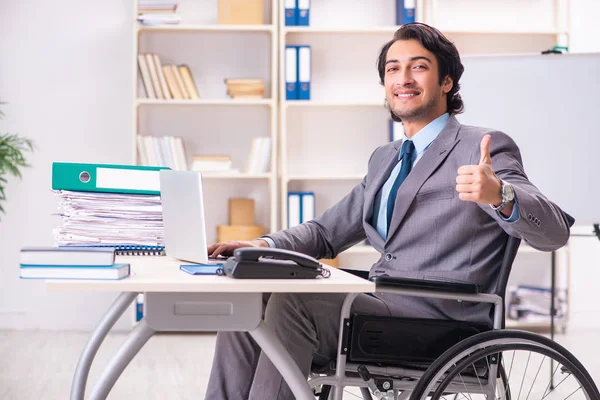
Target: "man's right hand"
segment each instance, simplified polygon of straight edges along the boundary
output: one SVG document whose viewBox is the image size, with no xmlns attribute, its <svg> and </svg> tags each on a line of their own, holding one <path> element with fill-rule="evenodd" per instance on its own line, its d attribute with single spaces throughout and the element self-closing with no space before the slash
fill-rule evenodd
<svg viewBox="0 0 600 400">
<path fill-rule="evenodd" d="M 208 246 L 208 256 L 214 258 L 220 255 L 225 256 L 233 256 L 233 251 L 238 248 L 247 247 L 269 247 L 268 243 L 263 240 L 257 239 L 250 241 L 235 241 L 216 243 Z"/>
</svg>

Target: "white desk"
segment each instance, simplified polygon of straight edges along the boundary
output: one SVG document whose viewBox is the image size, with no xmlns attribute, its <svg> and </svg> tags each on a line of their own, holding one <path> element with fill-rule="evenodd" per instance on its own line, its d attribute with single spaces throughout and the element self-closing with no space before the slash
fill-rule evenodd
<svg viewBox="0 0 600 400">
<path fill-rule="evenodd" d="M 90 395 L 91 400 L 105 399 L 124 369 L 152 335 L 158 331 L 248 331 L 279 370 L 296 397 L 301 400 L 315 400 L 305 377 L 271 329 L 262 320 L 262 293 L 373 293 L 376 284 L 334 268 L 325 267 L 331 271 L 330 278 L 284 280 L 280 279 L 241 280 L 222 276 L 192 276 L 178 269 L 183 262 L 166 257 L 118 257 L 117 262 L 131 263 L 131 276 L 120 281 L 104 280 L 46 280 L 46 288 L 50 291 L 112 291 L 121 292 L 90 337 L 80 357 L 74 376 L 71 393 L 71 400 L 83 400 L 89 371 L 94 357 L 102 342 L 110 330 L 135 299 L 138 293 L 145 293 L 144 318 L 137 324 L 106 368 Z"/>
</svg>

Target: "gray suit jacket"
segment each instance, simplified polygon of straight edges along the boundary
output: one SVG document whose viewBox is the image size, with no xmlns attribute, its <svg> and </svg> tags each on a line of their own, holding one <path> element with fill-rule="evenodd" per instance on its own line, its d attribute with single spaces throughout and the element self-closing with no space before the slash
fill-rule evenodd
<svg viewBox="0 0 600 400">
<path fill-rule="evenodd" d="M 301 252 L 319 258 L 334 258 L 341 252 L 366 238 L 382 256 L 371 268 L 370 276 L 383 275 L 476 283 L 488 292 L 493 292 L 501 263 L 507 234 L 519 237 L 536 249 L 549 251 L 562 247 L 569 238 L 569 227 L 565 213 L 548 199 L 527 179 L 518 147 L 512 139 L 504 133 L 460 124 L 452 115 L 444 128 L 423 155 L 399 189 L 387 240 L 383 239 L 371 224 L 375 198 L 396 163 L 401 141 L 396 141 L 377 148 L 369 159 L 367 175 L 348 195 L 315 219 L 292 228 L 268 235 L 277 247 Z M 490 151 L 493 168 L 498 177 L 513 185 L 519 206 L 520 219 L 512 223 L 504 222 L 489 206 L 460 200 L 455 189 L 458 167 L 468 164 L 478 164 L 480 157 L 480 142 L 486 133 L 491 135 Z M 384 299 L 394 314 L 427 318 L 447 318 L 490 322 L 489 305 L 443 300 L 436 300 L 379 293 L 378 297 Z"/>
</svg>

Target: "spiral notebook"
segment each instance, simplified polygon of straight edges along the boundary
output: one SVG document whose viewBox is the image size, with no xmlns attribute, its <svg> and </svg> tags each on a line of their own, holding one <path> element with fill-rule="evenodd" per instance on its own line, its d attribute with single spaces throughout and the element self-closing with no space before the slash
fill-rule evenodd
<svg viewBox="0 0 600 400">
<path fill-rule="evenodd" d="M 83 246 L 60 246 L 63 247 L 82 247 L 105 248 L 111 248 L 115 249 L 115 255 L 128 256 L 161 256 L 165 255 L 165 250 L 164 246 L 156 246 L 134 245 L 85 245 Z"/>
</svg>

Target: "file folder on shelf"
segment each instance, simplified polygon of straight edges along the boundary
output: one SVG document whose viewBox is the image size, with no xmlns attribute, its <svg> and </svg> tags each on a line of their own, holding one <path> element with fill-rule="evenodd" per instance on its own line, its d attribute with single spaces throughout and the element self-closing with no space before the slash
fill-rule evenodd
<svg viewBox="0 0 600 400">
<path fill-rule="evenodd" d="M 310 16 L 310 1 L 312 0 L 297 0 L 298 4 L 297 9 L 297 25 L 302 26 L 309 26 Z"/>
<path fill-rule="evenodd" d="M 393 142 L 391 141 L 401 140 L 403 136 L 404 132 L 404 130 L 402 122 L 397 122 L 392 119 L 390 119 L 389 128 L 389 133 L 390 141 Z"/>
<path fill-rule="evenodd" d="M 301 195 L 301 222 L 303 223 L 311 220 L 315 218 L 315 197 L 314 192 L 303 192 Z"/>
<path fill-rule="evenodd" d="M 285 20 L 285 26 L 296 26 L 297 24 L 297 15 L 296 15 L 298 7 L 298 0 L 285 0 L 284 4 Z"/>
<path fill-rule="evenodd" d="M 127 165 L 71 163 L 54 162 L 52 166 L 52 190 L 59 190 L 118 193 L 160 195 L 160 186 L 159 171 L 168 167 L 139 166 Z"/>
<path fill-rule="evenodd" d="M 297 46 L 287 45 L 285 51 L 285 73 L 286 95 L 286 100 L 298 100 L 298 86 L 297 82 L 298 76 L 297 72 L 298 68 L 298 55 Z"/>
<path fill-rule="evenodd" d="M 288 228 L 290 228 L 300 224 L 301 222 L 301 201 L 300 203 L 301 194 L 298 192 L 288 192 Z"/>
<path fill-rule="evenodd" d="M 311 220 L 315 218 L 315 197 L 314 192 L 288 192 L 288 228 L 292 227 Z"/>
<path fill-rule="evenodd" d="M 298 46 L 298 84 L 299 88 L 298 93 L 298 100 L 310 100 L 311 96 L 311 50 L 310 46 Z"/>
<path fill-rule="evenodd" d="M 416 0 L 396 0 L 396 24 L 399 25 L 407 24 L 415 21 L 415 12 Z"/>
</svg>

